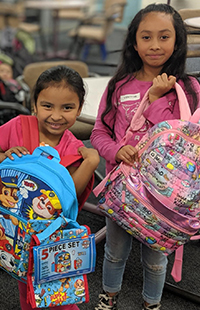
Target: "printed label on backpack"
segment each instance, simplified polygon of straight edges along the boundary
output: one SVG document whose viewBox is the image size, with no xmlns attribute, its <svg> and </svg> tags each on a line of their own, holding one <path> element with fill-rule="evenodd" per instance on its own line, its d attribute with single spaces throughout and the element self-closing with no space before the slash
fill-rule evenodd
<svg viewBox="0 0 200 310">
<path fill-rule="evenodd" d="M 86 274 L 94 271 L 95 263 L 95 235 L 87 235 L 85 231 L 79 229 L 80 233 L 77 232 L 77 229 L 72 229 L 68 231 L 63 230 L 61 234 L 66 234 L 70 235 L 70 238 L 60 239 L 59 232 L 56 235 L 56 239 L 59 241 L 43 245 L 35 246 L 33 248 L 34 261 L 35 279 L 35 284 L 45 283 L 46 282 L 63 278 L 64 277 L 69 277 L 74 276 L 78 274 Z"/>
</svg>

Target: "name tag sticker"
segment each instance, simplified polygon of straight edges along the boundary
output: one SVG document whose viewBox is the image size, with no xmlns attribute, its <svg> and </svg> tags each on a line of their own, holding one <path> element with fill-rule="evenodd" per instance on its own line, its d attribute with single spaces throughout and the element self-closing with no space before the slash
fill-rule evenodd
<svg viewBox="0 0 200 310">
<path fill-rule="evenodd" d="M 140 98 L 140 93 L 136 93 L 138 94 L 129 94 L 121 96 L 120 97 L 120 101 L 122 102 L 129 101 L 133 100 L 133 101 L 141 99 Z"/>
</svg>

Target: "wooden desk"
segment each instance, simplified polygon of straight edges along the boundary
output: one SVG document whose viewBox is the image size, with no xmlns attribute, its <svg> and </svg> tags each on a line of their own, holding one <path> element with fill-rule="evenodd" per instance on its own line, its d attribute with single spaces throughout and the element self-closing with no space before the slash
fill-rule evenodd
<svg viewBox="0 0 200 310">
<path fill-rule="evenodd" d="M 93 77 L 83 78 L 86 90 L 86 95 L 85 102 L 83 106 L 81 114 L 81 115 L 77 118 L 83 122 L 90 124 L 94 124 L 97 116 L 99 104 L 104 91 L 108 83 L 111 78 L 111 76 L 102 76 L 100 77 Z"/>
<path fill-rule="evenodd" d="M 54 55 L 51 56 L 55 56 L 57 55 L 58 47 L 58 14 L 59 10 L 66 9 L 87 8 L 89 7 L 90 1 L 88 0 L 50 0 L 46 1 L 42 0 L 43 1 L 37 0 L 39 1 L 25 1 L 25 8 L 29 9 L 44 10 L 52 10 L 54 11 L 53 24 L 53 37 Z"/>
</svg>

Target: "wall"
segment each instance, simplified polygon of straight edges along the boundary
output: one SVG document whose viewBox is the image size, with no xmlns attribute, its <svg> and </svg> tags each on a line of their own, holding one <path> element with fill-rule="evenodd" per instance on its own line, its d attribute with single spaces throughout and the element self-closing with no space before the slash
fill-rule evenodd
<svg viewBox="0 0 200 310">
<path fill-rule="evenodd" d="M 124 17 L 122 23 L 121 23 L 117 25 L 116 23 L 116 28 L 117 26 L 122 27 L 127 27 L 135 15 L 141 8 L 141 0 L 127 0 L 127 5 L 125 7 L 124 13 Z"/>
<path fill-rule="evenodd" d="M 124 15 L 123 22 L 119 24 L 116 24 L 116 27 L 127 27 L 132 19 L 139 10 L 144 7 L 152 3 L 156 2 L 157 1 L 149 0 L 127 0 L 127 6 L 126 4 Z M 178 10 L 182 8 L 196 8 L 200 9 L 200 1 L 198 0 L 170 0 L 170 5 L 174 7 L 177 11 Z M 163 3 L 167 3 L 167 0 L 161 0 L 158 2 Z M 102 3 L 102 0 L 97 0 L 97 1 Z"/>
<path fill-rule="evenodd" d="M 200 1 L 198 0 L 170 0 L 170 5 L 174 7 L 177 10 L 184 8 L 196 8 L 200 9 Z M 152 3 L 154 3 L 154 1 L 150 0 L 141 0 L 141 6 L 142 8 Z M 162 0 L 158 1 L 161 3 L 167 3 L 167 0 Z"/>
</svg>

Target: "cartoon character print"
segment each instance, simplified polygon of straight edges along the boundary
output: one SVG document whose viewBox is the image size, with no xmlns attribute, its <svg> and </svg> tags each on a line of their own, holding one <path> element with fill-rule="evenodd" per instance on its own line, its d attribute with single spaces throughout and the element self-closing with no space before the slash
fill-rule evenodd
<svg viewBox="0 0 200 310">
<path fill-rule="evenodd" d="M 41 305 L 42 301 L 42 297 L 44 296 L 45 292 L 45 291 L 43 288 L 39 294 L 35 294 L 35 296 L 36 306 L 39 307 Z"/>
<path fill-rule="evenodd" d="M 55 214 L 60 214 L 61 212 L 61 205 L 57 196 L 53 191 L 47 190 L 40 190 L 40 191 L 42 194 L 40 196 L 33 198 L 32 203 L 33 215 L 33 219 L 38 219 L 38 217 L 46 219 L 53 219 Z"/>
<path fill-rule="evenodd" d="M 19 260 L 20 259 L 14 252 L 13 247 L 7 239 L 5 234 L 5 230 L 1 224 L 0 225 L 0 265 L 4 268 L 10 272 L 12 272 L 15 268 L 15 259 Z"/>
<path fill-rule="evenodd" d="M 61 285 L 58 291 L 63 292 L 64 289 L 68 289 L 70 286 L 69 282 L 70 282 L 71 279 L 69 278 L 63 278 L 58 280 L 61 282 Z"/>
<path fill-rule="evenodd" d="M 56 253 L 55 256 L 55 260 L 59 261 L 58 262 L 55 267 L 55 271 L 59 273 L 63 273 L 66 272 L 71 269 L 71 260 L 70 253 L 66 252 L 62 252 L 60 255 L 60 253 Z"/>
<path fill-rule="evenodd" d="M 72 239 L 77 237 L 78 236 L 86 236 L 87 234 L 88 233 L 84 233 L 84 230 L 80 228 L 79 228 L 75 230 L 65 230 L 63 231 L 64 235 L 64 238 L 67 238 Z"/>
<path fill-rule="evenodd" d="M 78 269 L 82 267 L 82 261 L 78 256 L 75 261 L 74 259 L 74 268 L 77 269 Z"/>
<path fill-rule="evenodd" d="M 54 233 L 50 235 L 49 240 L 50 238 L 50 242 L 57 242 L 61 239 L 59 235 L 59 232 L 55 231 L 57 232 L 54 232 Z"/>
<path fill-rule="evenodd" d="M 15 177 L 7 177 L 2 180 L 0 176 L 0 203 L 4 208 L 9 210 L 14 213 L 17 211 L 17 204 L 19 200 L 17 193 L 19 189 L 17 185 L 18 181 L 18 177 L 17 176 Z M 8 214 L 3 214 L 3 217 L 6 219 L 10 219 L 14 225 L 18 225 L 18 221 L 16 217 Z"/>
<path fill-rule="evenodd" d="M 40 220 L 34 221 L 36 220 L 30 220 L 27 225 L 26 229 L 26 233 L 22 250 L 21 257 L 19 264 L 19 268 L 20 272 L 24 273 L 23 276 L 26 275 L 28 268 L 29 256 L 30 244 L 31 240 L 31 236 L 36 233 L 40 233 L 50 225 L 51 221 L 49 219 L 48 221 Z"/>
<path fill-rule="evenodd" d="M 83 280 L 81 279 L 77 279 L 75 283 L 74 282 L 75 292 L 74 294 L 79 297 L 81 297 L 85 296 L 85 285 Z"/>
<path fill-rule="evenodd" d="M 85 287 L 84 280 L 81 276 L 71 278 L 67 278 L 59 279 L 58 281 L 48 282 L 38 285 L 34 285 L 34 278 L 32 275 L 32 280 L 34 291 L 35 299 L 37 304 L 39 308 L 44 307 L 52 307 L 60 305 L 72 304 L 77 303 L 81 303 L 85 301 L 86 295 L 86 291 Z"/>
</svg>

